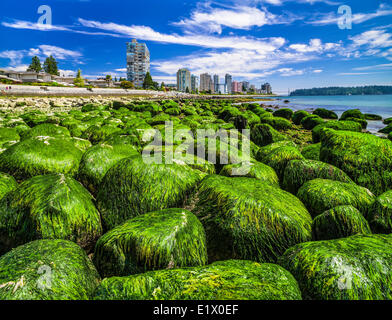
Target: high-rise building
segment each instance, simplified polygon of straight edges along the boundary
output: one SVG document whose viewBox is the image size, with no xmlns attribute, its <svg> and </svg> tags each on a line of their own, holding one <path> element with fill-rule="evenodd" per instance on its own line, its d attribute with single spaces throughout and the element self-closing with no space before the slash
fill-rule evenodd
<svg viewBox="0 0 392 320">
<path fill-rule="evenodd" d="M 194 92 L 198 92 L 199 90 L 199 78 L 195 75 L 191 75 L 191 90 Z"/>
<path fill-rule="evenodd" d="M 243 86 L 242 82 L 233 81 L 232 84 L 232 93 L 239 93 L 243 91 L 242 88 L 243 90 L 242 86 Z"/>
<path fill-rule="evenodd" d="M 200 91 L 202 92 L 209 91 L 214 92 L 214 85 L 211 76 L 207 73 L 205 73 L 200 75 Z"/>
<path fill-rule="evenodd" d="M 181 92 L 186 92 L 186 91 L 190 92 L 191 90 L 191 74 L 189 70 L 185 68 L 181 69 L 179 69 L 177 73 L 177 90 Z"/>
<path fill-rule="evenodd" d="M 136 39 L 131 40 L 133 41 L 127 43 L 127 80 L 134 83 L 135 87 L 139 88 L 143 86 L 143 83 L 147 72 L 150 72 L 150 53 L 145 43 L 138 43 Z"/>
<path fill-rule="evenodd" d="M 270 84 L 268 83 L 266 83 L 262 85 L 261 88 L 261 93 L 266 94 L 272 94 L 272 88 Z"/>
<path fill-rule="evenodd" d="M 230 94 L 232 93 L 232 76 L 230 74 L 226 74 L 225 77 L 225 93 Z"/>
<path fill-rule="evenodd" d="M 219 93 L 220 89 L 219 88 L 219 75 L 215 75 L 213 76 L 214 82 L 214 93 Z"/>
<path fill-rule="evenodd" d="M 248 91 L 250 88 L 250 83 L 248 81 L 244 81 L 243 84 L 243 91 Z"/>
</svg>

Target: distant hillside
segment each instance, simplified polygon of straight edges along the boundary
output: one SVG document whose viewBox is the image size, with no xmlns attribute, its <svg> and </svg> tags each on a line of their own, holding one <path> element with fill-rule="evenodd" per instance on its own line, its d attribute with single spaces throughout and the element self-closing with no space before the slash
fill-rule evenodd
<svg viewBox="0 0 392 320">
<path fill-rule="evenodd" d="M 379 95 L 392 94 L 392 86 L 364 86 L 362 87 L 331 87 L 321 88 L 303 89 L 299 89 L 294 91 L 289 95 L 294 96 L 319 96 L 325 95 L 323 96 L 334 95 Z"/>
</svg>

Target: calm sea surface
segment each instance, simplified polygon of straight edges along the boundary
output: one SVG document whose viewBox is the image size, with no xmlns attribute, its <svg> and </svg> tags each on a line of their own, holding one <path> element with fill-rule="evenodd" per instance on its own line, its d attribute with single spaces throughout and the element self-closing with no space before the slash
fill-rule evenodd
<svg viewBox="0 0 392 320">
<path fill-rule="evenodd" d="M 392 95 L 362 95 L 360 96 L 302 96 L 276 97 L 270 104 L 273 105 L 285 106 L 295 110 L 306 110 L 310 111 L 320 107 L 335 111 L 340 116 L 345 111 L 349 109 L 359 109 L 364 113 L 371 113 L 380 115 L 384 118 L 392 117 Z M 386 126 L 380 121 L 369 121 L 368 131 L 375 132 Z M 289 103 L 284 103 L 284 100 L 289 100 Z M 263 102 L 263 104 L 269 104 L 268 102 Z"/>
</svg>

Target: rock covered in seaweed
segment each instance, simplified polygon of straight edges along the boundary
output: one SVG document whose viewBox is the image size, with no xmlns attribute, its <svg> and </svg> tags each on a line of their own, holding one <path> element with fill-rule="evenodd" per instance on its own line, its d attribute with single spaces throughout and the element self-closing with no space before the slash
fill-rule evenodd
<svg viewBox="0 0 392 320">
<path fill-rule="evenodd" d="M 321 143 L 316 143 L 318 144 L 312 144 L 304 147 L 301 152 L 305 159 L 312 160 L 320 160 L 320 157 Z"/>
<path fill-rule="evenodd" d="M 331 165 L 324 163 L 320 161 L 312 160 L 291 160 L 287 165 L 284 172 L 284 177 L 282 185 L 283 189 L 284 189 L 294 194 L 296 194 L 303 184 L 308 181 L 320 178 L 321 179 L 326 179 L 339 181 L 349 183 L 353 183 L 351 179 L 341 170 Z"/>
<path fill-rule="evenodd" d="M 290 273 L 278 265 L 238 260 L 216 262 L 207 266 L 182 269 L 154 271 L 127 277 L 116 277 L 104 279 L 97 289 L 95 297 L 96 300 L 301 300 L 301 294 L 297 282 Z"/>
<path fill-rule="evenodd" d="M 301 201 L 294 196 L 269 183 L 250 178 L 230 178 L 214 175 L 205 178 L 198 188 L 196 208 L 193 212 L 200 218 L 206 230 L 208 245 L 209 255 L 212 260 L 218 260 L 234 258 L 246 259 L 263 262 L 272 262 L 289 247 L 297 243 L 311 240 L 311 217 Z"/>
<path fill-rule="evenodd" d="M 83 250 L 76 244 L 72 242 L 63 240 L 37 240 L 24 245 L 17 248 L 0 257 L 0 300 L 87 300 L 93 297 L 94 292 L 99 283 L 99 275 L 94 266 Z"/>
<path fill-rule="evenodd" d="M 320 154 L 320 160 L 331 164 L 341 169 L 348 174 L 353 181 L 359 185 L 367 188 L 377 195 L 379 195 L 389 190 L 392 184 L 392 142 L 386 139 L 382 139 L 376 136 L 369 134 L 345 131 L 337 131 L 329 129 L 322 134 L 322 146 Z"/>
<path fill-rule="evenodd" d="M 46 174 L 59 173 L 67 174 L 72 176 L 77 173 L 82 153 L 71 140 L 62 138 L 45 136 L 39 136 L 24 140 L 10 147 L 0 154 L 0 170 L 10 174 L 20 181 L 34 176 Z"/>
<path fill-rule="evenodd" d="M 207 255 L 205 233 L 202 225 L 195 215 L 185 209 L 168 209 L 160 211 L 152 212 L 131 219 L 102 236 L 98 241 L 95 250 L 93 259 L 94 263 L 102 277 L 123 276 L 145 272 L 151 270 L 188 267 L 205 265 L 207 261 Z"/>
<path fill-rule="evenodd" d="M 7 194 L 11 191 L 17 188 L 18 185 L 15 179 L 11 176 L 7 174 L 3 173 L 0 172 L 0 200 Z"/>
<path fill-rule="evenodd" d="M 266 146 L 272 143 L 284 140 L 288 140 L 288 137 L 274 129 L 273 127 L 268 124 L 264 123 L 257 125 L 251 129 L 251 140 L 257 145 L 261 147 Z"/>
<path fill-rule="evenodd" d="M 316 179 L 307 182 L 299 189 L 297 196 L 305 205 L 314 218 L 315 217 L 332 208 L 343 205 L 350 205 L 356 208 L 365 216 L 376 198 L 368 189 L 356 185 L 352 183 L 348 183 L 337 181 L 322 179 Z"/>
<path fill-rule="evenodd" d="M 84 153 L 80 163 L 78 177 L 85 187 L 89 189 L 92 193 L 96 193 L 101 182 L 108 170 L 120 160 L 135 155 L 139 154 L 135 148 L 131 145 L 121 144 L 110 145 L 104 144 L 100 144 L 92 147 Z"/>
<path fill-rule="evenodd" d="M 284 174 L 286 167 L 290 161 L 295 160 L 303 160 L 304 158 L 298 148 L 289 146 L 284 146 L 278 148 L 274 150 L 268 155 L 261 159 L 262 162 L 268 165 L 273 168 L 276 172 L 281 182 L 283 180 Z"/>
<path fill-rule="evenodd" d="M 53 124 L 49 123 L 44 123 L 38 125 L 27 131 L 22 134 L 22 140 L 40 136 L 61 137 L 71 137 L 70 133 L 67 128 Z"/>
<path fill-rule="evenodd" d="M 356 235 L 351 237 L 334 240 L 311 242 L 299 244 L 287 250 L 279 260 L 279 264 L 291 272 L 297 280 L 301 288 L 303 298 L 317 300 L 392 300 L 392 289 L 391 285 L 392 279 L 392 235 Z"/>
<path fill-rule="evenodd" d="M 237 164 L 229 165 L 225 165 L 219 174 L 224 176 L 231 177 L 248 177 L 257 179 L 266 182 L 279 186 L 279 180 L 277 175 L 274 169 L 260 162 L 256 161 L 252 161 L 250 162 L 246 162 Z"/>
<path fill-rule="evenodd" d="M 154 211 L 172 207 L 181 207 L 187 196 L 194 188 L 204 175 L 199 171 L 193 169 L 184 163 L 161 164 L 152 162 L 141 156 L 135 156 L 121 160 L 108 171 L 101 184 L 97 197 L 97 205 L 102 217 L 104 227 L 109 230 L 131 218 L 139 215 Z"/>
<path fill-rule="evenodd" d="M 0 201 L 0 252 L 5 252 L 16 246 L 38 239 L 62 239 L 74 241 L 87 250 L 92 249 L 102 232 L 100 216 L 94 205 L 92 197 L 83 187 L 80 183 L 70 177 L 54 174 L 55 175 L 37 176 L 26 181 L 10 192 Z"/>
<path fill-rule="evenodd" d="M 322 131 L 326 128 L 330 128 L 336 130 L 340 130 L 358 132 L 362 132 L 362 127 L 360 123 L 353 121 L 328 121 L 328 122 L 318 125 L 312 130 L 312 134 L 313 142 L 316 143 L 320 142 L 320 139 Z"/>
<path fill-rule="evenodd" d="M 392 233 L 392 189 L 379 196 L 369 211 L 367 218 L 373 231 L 376 233 L 383 233 L 387 234 Z"/>
<path fill-rule="evenodd" d="M 313 220 L 312 230 L 314 240 L 329 240 L 333 239 L 344 238 L 358 234 L 372 234 L 368 223 L 364 216 L 355 208 L 351 206 L 340 206 L 329 210 L 318 216 Z"/>
</svg>

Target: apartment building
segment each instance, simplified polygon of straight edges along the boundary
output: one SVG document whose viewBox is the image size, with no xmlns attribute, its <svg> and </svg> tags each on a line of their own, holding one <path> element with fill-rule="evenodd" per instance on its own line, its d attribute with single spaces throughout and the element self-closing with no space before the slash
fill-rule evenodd
<svg viewBox="0 0 392 320">
<path fill-rule="evenodd" d="M 185 68 L 181 69 L 179 69 L 177 73 L 177 87 L 178 91 L 184 92 L 188 91 L 189 93 L 191 90 L 191 74 L 189 70 Z"/>
<path fill-rule="evenodd" d="M 145 43 L 138 43 L 136 39 L 131 40 L 133 41 L 127 43 L 127 80 L 134 83 L 135 87 L 139 88 L 143 86 L 143 83 L 147 72 L 150 72 L 150 53 Z"/>
</svg>

